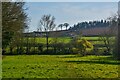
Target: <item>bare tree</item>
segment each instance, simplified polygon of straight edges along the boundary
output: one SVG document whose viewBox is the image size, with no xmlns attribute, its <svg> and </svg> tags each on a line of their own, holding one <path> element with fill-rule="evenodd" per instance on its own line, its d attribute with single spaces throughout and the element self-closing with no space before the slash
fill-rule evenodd
<svg viewBox="0 0 120 80">
<path fill-rule="evenodd" d="M 115 15 L 111 17 L 110 18 L 112 22 L 112 24 L 110 25 L 114 26 L 114 29 L 110 29 L 114 32 L 115 36 L 115 42 L 114 40 L 115 44 L 113 51 L 113 57 L 118 60 L 120 60 L 120 47 L 119 49 L 120 45 L 120 31 L 119 33 L 120 29 L 120 18 L 119 14 L 117 15 Z M 118 12 L 119 12 L 119 11 L 118 10 Z"/>
<path fill-rule="evenodd" d="M 113 38 L 112 40 L 112 35 L 108 33 L 112 32 L 111 31 L 109 32 L 104 32 L 102 35 L 101 33 L 100 40 L 103 41 L 104 45 L 106 49 L 104 52 L 104 54 L 106 54 L 107 55 L 108 53 L 109 55 L 112 49 L 111 48 L 112 42 Z"/>
<path fill-rule="evenodd" d="M 105 32 L 101 34 L 100 39 L 101 40 L 103 41 L 106 48 L 107 49 L 103 52 L 106 54 L 110 54 L 110 51 L 111 53 L 114 47 L 115 43 L 115 42 L 114 36 L 116 35 L 117 25 L 117 16 L 115 15 L 113 16 L 108 18 L 108 19 L 110 22 L 110 24 L 106 30 L 103 31 Z"/>
<path fill-rule="evenodd" d="M 67 31 L 67 27 L 70 25 L 67 23 L 62 24 L 66 27 L 66 29 Z"/>
<path fill-rule="evenodd" d="M 56 26 L 54 22 L 55 22 L 55 20 L 54 16 L 48 15 L 43 15 L 39 22 L 39 29 L 44 32 L 45 32 L 46 36 L 46 42 L 47 54 L 48 52 L 48 44 L 49 46 L 48 42 L 49 34 L 47 34 L 51 31 L 53 31 Z"/>
<path fill-rule="evenodd" d="M 62 31 L 63 24 L 59 24 L 58 27 L 62 28 L 61 29 Z"/>
</svg>

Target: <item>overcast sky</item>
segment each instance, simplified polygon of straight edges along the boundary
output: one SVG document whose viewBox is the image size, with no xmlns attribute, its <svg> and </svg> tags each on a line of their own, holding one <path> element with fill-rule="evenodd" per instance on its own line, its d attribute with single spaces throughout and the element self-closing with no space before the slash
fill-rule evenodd
<svg viewBox="0 0 120 80">
<path fill-rule="evenodd" d="M 61 23 L 65 23 L 66 22 L 70 24 L 70 26 L 71 26 L 77 23 L 77 22 L 88 21 L 99 20 L 103 19 L 107 19 L 107 17 L 108 17 L 115 14 L 116 12 L 117 14 L 118 7 L 118 3 L 116 2 L 56 2 L 58 3 L 52 2 L 26 2 L 25 8 L 26 7 L 28 7 L 28 10 L 26 11 L 31 21 L 29 25 L 30 29 L 30 31 L 34 31 L 37 30 L 39 20 L 41 19 L 42 15 L 46 14 L 50 14 L 56 18 L 55 22 L 56 24 L 57 25 Z"/>
</svg>

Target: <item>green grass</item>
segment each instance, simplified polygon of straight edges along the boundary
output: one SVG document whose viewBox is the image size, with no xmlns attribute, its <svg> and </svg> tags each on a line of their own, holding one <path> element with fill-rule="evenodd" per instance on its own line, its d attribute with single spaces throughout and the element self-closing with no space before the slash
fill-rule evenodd
<svg viewBox="0 0 120 80">
<path fill-rule="evenodd" d="M 98 40 L 100 38 L 98 37 L 81 37 L 88 40 Z"/>
<path fill-rule="evenodd" d="M 73 38 L 67 37 L 58 37 L 58 41 L 60 42 L 69 43 L 72 39 Z M 41 43 L 46 44 L 46 38 L 44 37 L 37 38 L 39 37 L 35 38 L 36 42 L 37 43 Z M 99 37 L 82 37 L 83 40 L 83 38 L 89 40 L 98 41 Z M 34 38 L 29 38 L 29 42 L 32 42 L 30 43 L 34 42 Z M 49 40 L 49 42 L 52 41 L 53 38 L 50 37 Z M 27 38 L 25 38 L 24 40 L 25 42 Z"/>
<path fill-rule="evenodd" d="M 59 37 L 58 40 L 60 42 L 69 43 L 71 40 L 71 38 L 69 37 Z M 39 37 L 35 38 L 36 43 L 41 43 L 46 44 L 46 38 L 44 37 L 37 38 Z M 34 38 L 29 38 L 29 42 L 32 43 L 34 42 Z M 50 41 L 48 42 L 50 42 L 54 39 L 50 37 L 48 40 Z M 27 38 L 24 38 L 24 42 L 26 42 Z"/>
<path fill-rule="evenodd" d="M 76 55 L 17 55 L 15 56 L 4 56 L 2 63 L 2 77 L 5 78 L 117 78 L 118 76 L 118 61 L 113 60 L 111 56 L 87 56 L 83 57 Z"/>
<path fill-rule="evenodd" d="M 103 44 L 103 41 L 100 40 L 100 37 L 82 37 L 80 38 L 85 39 L 93 43 L 93 44 L 96 43 L 101 43 L 102 42 Z M 73 39 L 70 37 L 58 37 L 58 41 L 61 42 L 68 43 Z M 38 37 L 36 38 L 35 39 L 36 43 L 41 43 L 46 44 L 46 38 L 44 37 Z M 29 38 L 29 42 L 32 43 L 34 42 L 34 38 Z M 51 36 L 49 39 L 49 42 L 52 41 L 53 38 Z M 24 42 L 26 42 L 27 38 L 24 38 Z M 113 37 L 113 39 L 114 39 L 114 38 Z"/>
</svg>

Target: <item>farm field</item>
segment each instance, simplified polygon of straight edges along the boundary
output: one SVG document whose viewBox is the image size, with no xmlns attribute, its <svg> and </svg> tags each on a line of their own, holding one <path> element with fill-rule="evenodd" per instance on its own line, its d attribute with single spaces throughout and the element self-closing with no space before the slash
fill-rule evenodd
<svg viewBox="0 0 120 80">
<path fill-rule="evenodd" d="M 82 57 L 78 55 L 16 55 L 14 56 L 4 56 L 3 60 L 2 61 L 2 77 L 5 78 L 117 78 L 118 76 L 118 65 L 120 65 L 120 63 L 119 62 L 112 59 L 112 56 L 88 56 Z"/>
<path fill-rule="evenodd" d="M 100 40 L 100 37 L 81 37 L 81 39 L 85 39 L 94 43 L 97 42 L 98 44 L 102 42 L 102 43 L 104 42 Z M 56 39 L 60 42 L 68 43 L 73 39 L 70 37 L 59 37 Z M 46 44 L 46 38 L 44 37 L 36 37 L 35 40 L 36 43 L 39 43 Z M 34 38 L 30 37 L 29 40 L 30 43 L 33 43 L 34 42 Z M 49 39 L 49 43 L 55 38 L 50 37 Z M 27 38 L 24 38 L 24 42 L 26 42 Z M 113 41 L 115 39 L 113 36 Z"/>
<path fill-rule="evenodd" d="M 104 50 L 105 47 L 105 44 L 104 41 L 100 39 L 100 37 L 97 36 L 97 37 L 92 37 L 91 35 L 90 37 L 81 37 L 81 39 L 86 39 L 87 41 L 91 42 L 94 46 L 96 46 L 97 48 L 102 48 Z M 31 37 L 29 38 L 29 43 L 33 43 L 34 44 L 35 41 L 35 44 L 39 44 L 40 43 L 40 44 L 46 45 L 46 38 L 45 37 L 36 37 L 35 39 Z M 57 42 L 64 43 L 64 44 L 69 44 L 72 41 L 73 38 L 70 37 L 57 37 Z M 49 41 L 48 42 L 49 44 L 52 44 L 53 41 L 54 41 L 55 38 L 54 37 L 49 37 L 49 39 L 48 39 Z M 112 42 L 109 42 L 111 43 L 114 44 L 115 41 L 114 40 L 115 40 L 115 37 L 111 37 L 111 39 L 113 39 L 111 40 Z M 27 38 L 24 38 L 24 42 L 27 43 Z M 114 46 L 114 45 L 112 47 Z M 112 40 L 113 40 L 113 41 Z"/>
</svg>

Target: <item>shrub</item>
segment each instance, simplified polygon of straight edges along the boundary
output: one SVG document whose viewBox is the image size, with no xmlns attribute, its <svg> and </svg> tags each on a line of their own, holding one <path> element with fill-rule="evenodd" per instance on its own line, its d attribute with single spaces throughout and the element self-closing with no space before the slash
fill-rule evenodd
<svg viewBox="0 0 120 80">
<path fill-rule="evenodd" d="M 65 51 L 65 47 L 66 49 L 65 43 L 63 43 L 63 42 L 58 40 L 58 38 L 53 38 L 50 42 L 49 44 L 51 48 L 52 47 L 54 53 L 64 53 Z"/>
<path fill-rule="evenodd" d="M 86 55 L 86 52 L 87 48 L 93 50 L 93 46 L 92 43 L 91 43 L 85 39 L 79 39 L 81 40 L 76 40 L 73 45 L 76 49 L 73 50 L 79 51 L 77 52 L 83 55 Z"/>
</svg>

